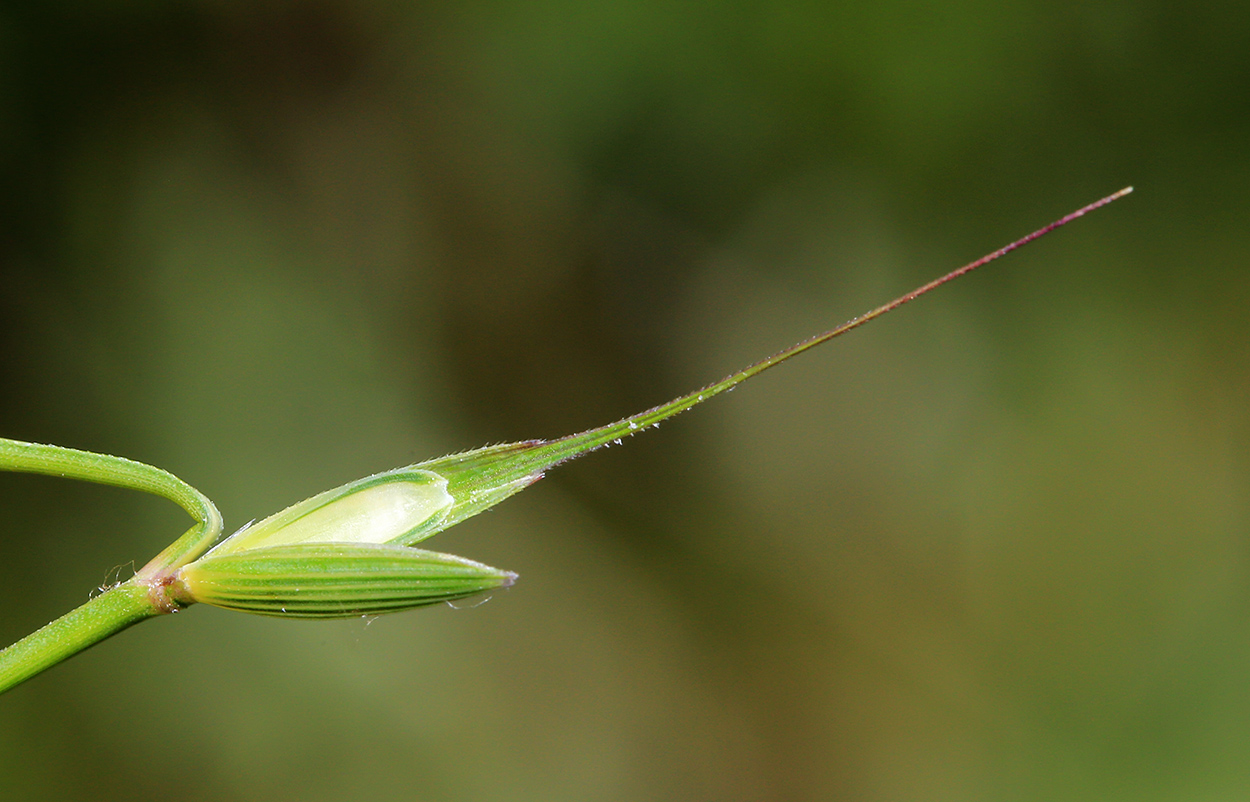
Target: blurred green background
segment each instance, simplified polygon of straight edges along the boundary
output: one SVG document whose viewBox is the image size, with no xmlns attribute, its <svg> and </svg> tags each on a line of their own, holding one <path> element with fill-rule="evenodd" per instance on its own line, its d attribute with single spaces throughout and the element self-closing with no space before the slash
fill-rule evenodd
<svg viewBox="0 0 1250 802">
<path fill-rule="evenodd" d="M 172 470 L 217 501 L 231 528 L 359 476 L 486 443 L 568 434 L 656 404 L 860 312 L 1131 182 L 1137 194 L 987 269 L 631 442 L 561 468 L 531 490 L 429 544 L 521 573 L 519 584 L 475 609 L 432 608 L 371 621 L 290 622 L 199 608 L 128 631 L 0 698 L 0 787 L 6 800 L 361 800 L 1226 800 L 1250 795 L 1250 227 L 1250 4 L 1140 2 L 618 3 L 152 2 L 3 3 L 0 22 L 0 435 L 125 455 Z M 142 564 L 186 527 L 181 511 L 157 498 L 41 477 L 0 474 L 0 635 L 6 644 L 85 600 L 92 589 Z"/>
</svg>

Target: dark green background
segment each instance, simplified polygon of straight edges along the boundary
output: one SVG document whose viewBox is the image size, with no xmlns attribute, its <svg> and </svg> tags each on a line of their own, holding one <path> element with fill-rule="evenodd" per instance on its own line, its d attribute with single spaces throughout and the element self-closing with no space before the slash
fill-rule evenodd
<svg viewBox="0 0 1250 802">
<path fill-rule="evenodd" d="M 1130 182 L 1135 195 L 990 268 L 635 440 L 560 469 L 525 494 L 429 543 L 521 573 L 519 584 L 477 609 L 432 608 L 366 622 L 286 622 L 199 608 L 128 631 L 0 698 L 0 789 L 5 800 L 360 800 L 1225 800 L 1250 794 L 1250 228 L 1250 4 L 1122 2 L 781 2 L 171 3 L 4 3 L 0 20 L 0 434 L 144 459 L 178 474 L 217 501 L 231 529 L 321 490 L 376 471 L 487 443 L 562 435 L 656 404 L 885 300 Z M 187 523 L 170 503 L 113 489 L 4 473 L 0 478 L 0 637 L 14 641 L 156 553 Z"/>
</svg>

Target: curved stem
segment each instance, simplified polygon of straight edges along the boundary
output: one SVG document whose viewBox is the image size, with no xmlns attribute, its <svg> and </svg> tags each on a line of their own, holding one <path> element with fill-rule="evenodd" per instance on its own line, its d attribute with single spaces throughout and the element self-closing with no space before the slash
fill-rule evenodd
<svg viewBox="0 0 1250 802">
<path fill-rule="evenodd" d="M 161 496 L 183 507 L 197 522 L 129 580 L 114 587 L 0 652 L 0 693 L 145 618 L 174 611 L 178 607 L 166 594 L 167 579 L 180 567 L 197 558 L 219 537 L 223 521 L 214 504 L 197 490 L 171 474 L 153 466 L 123 458 L 55 446 L 0 438 L 0 470 L 50 475 L 137 490 Z"/>
<path fill-rule="evenodd" d="M 38 444 L 0 438 L 0 470 L 41 474 L 76 479 L 141 491 L 161 496 L 179 505 L 198 522 L 139 571 L 138 575 L 150 580 L 159 574 L 179 567 L 196 558 L 214 542 L 221 533 L 222 519 L 214 504 L 196 489 L 164 470 L 129 459 L 52 445 Z"/>
<path fill-rule="evenodd" d="M 155 606 L 150 598 L 148 586 L 132 579 L 105 592 L 12 645 L 0 651 L 0 694 L 5 691 L 104 639 L 144 619 L 167 612 Z"/>
</svg>

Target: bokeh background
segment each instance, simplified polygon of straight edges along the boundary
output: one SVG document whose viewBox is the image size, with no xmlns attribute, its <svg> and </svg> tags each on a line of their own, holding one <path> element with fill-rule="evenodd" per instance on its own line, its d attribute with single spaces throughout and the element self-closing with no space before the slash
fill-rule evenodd
<svg viewBox="0 0 1250 802">
<path fill-rule="evenodd" d="M 659 403 L 883 301 L 1130 182 L 1136 194 L 1018 254 L 631 442 L 561 468 L 531 490 L 429 544 L 520 572 L 520 583 L 481 606 L 439 607 L 369 621 L 286 622 L 199 608 L 128 631 L 0 698 L 0 787 L 6 800 L 362 800 L 1228 800 L 1250 795 L 1250 6 L 1245 3 L 885 2 L 145 2 L 5 3 L 0 9 L 0 434 L 129 456 L 170 469 L 214 498 L 232 528 L 355 477 L 486 443 L 568 434 Z M 157 498 L 49 478 L 0 474 L 0 636 L 9 643 L 142 564 L 186 527 L 181 511 Z"/>
</svg>

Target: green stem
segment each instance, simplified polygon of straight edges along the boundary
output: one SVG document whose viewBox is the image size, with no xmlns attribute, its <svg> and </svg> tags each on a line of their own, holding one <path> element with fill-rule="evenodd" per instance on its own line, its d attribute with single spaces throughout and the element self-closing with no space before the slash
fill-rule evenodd
<svg viewBox="0 0 1250 802">
<path fill-rule="evenodd" d="M 141 491 L 161 496 L 179 505 L 198 522 L 137 573 L 142 578 L 150 580 L 158 575 L 179 567 L 196 558 L 216 540 L 222 530 L 222 519 L 214 504 L 196 489 L 164 470 L 128 459 L 57 446 L 30 443 L 0 438 L 0 470 L 41 474 L 76 479 Z"/>
<path fill-rule="evenodd" d="M 171 474 L 153 466 L 123 458 L 55 446 L 0 438 L 0 470 L 33 473 L 82 480 L 156 494 L 177 503 L 197 521 L 194 525 L 129 580 L 113 588 L 0 652 L 0 693 L 113 634 L 148 617 L 173 611 L 177 605 L 169 600 L 165 591 L 166 580 L 180 567 L 197 558 L 219 537 L 223 523 L 217 508 L 203 494 Z"/>
<path fill-rule="evenodd" d="M 0 694 L 52 666 L 142 620 L 166 612 L 152 603 L 147 585 L 132 579 L 107 591 L 0 652 Z"/>
</svg>

